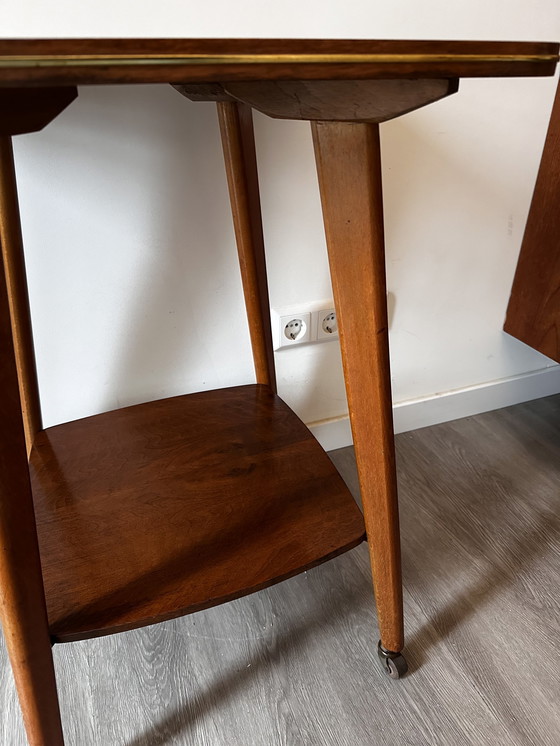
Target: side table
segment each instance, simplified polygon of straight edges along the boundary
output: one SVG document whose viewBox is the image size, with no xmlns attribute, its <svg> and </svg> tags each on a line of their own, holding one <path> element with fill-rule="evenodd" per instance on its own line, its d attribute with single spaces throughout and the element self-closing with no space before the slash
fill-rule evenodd
<svg viewBox="0 0 560 746">
<path fill-rule="evenodd" d="M 153 40 L 13 40 L 0 42 L 0 237 L 3 260 L 0 282 L 0 597 L 3 626 L 30 745 L 63 745 L 51 645 L 126 630 L 203 609 L 259 589 L 311 567 L 368 540 L 380 630 L 379 655 L 385 671 L 395 679 L 404 674 L 402 592 L 387 325 L 379 123 L 456 93 L 460 77 L 553 75 L 558 58 L 557 43 L 387 41 Z M 172 83 L 184 96 L 217 103 L 256 374 L 256 384 L 151 402 L 44 429 L 41 420 L 11 140 L 12 135 L 40 130 L 76 98 L 80 84 Z M 363 518 L 346 487 L 314 438 L 276 394 L 251 108 L 274 117 L 311 120 L 350 413 L 364 512 Z"/>
</svg>

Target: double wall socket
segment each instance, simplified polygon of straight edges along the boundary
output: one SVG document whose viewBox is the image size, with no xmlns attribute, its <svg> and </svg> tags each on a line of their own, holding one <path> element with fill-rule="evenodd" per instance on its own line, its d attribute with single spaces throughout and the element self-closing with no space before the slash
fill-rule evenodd
<svg viewBox="0 0 560 746">
<path fill-rule="evenodd" d="M 338 326 L 333 301 L 331 300 L 280 309 L 272 309 L 271 316 L 274 346 L 275 350 L 308 343 L 320 342 L 338 339 Z"/>
</svg>

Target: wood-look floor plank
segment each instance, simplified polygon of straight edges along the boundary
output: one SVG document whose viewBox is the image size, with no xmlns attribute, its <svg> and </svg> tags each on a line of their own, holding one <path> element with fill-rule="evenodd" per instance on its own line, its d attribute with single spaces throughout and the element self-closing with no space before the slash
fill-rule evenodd
<svg viewBox="0 0 560 746">
<path fill-rule="evenodd" d="M 367 548 L 363 545 L 338 558 L 279 585 L 228 604 L 156 626 L 104 638 L 54 647 L 67 746 L 370 746 L 383 743 L 392 746 L 528 746 L 556 746 L 560 741 L 560 592 L 560 400 L 558 396 L 397 436 L 397 450 L 401 506 L 408 658 L 413 673 L 399 683 L 381 677 L 376 657 L 377 628 L 369 578 Z M 0 650 L 0 745 L 25 746 L 24 736 L 3 646 Z M 351 489 L 358 490 L 351 448 L 330 454 Z"/>
</svg>

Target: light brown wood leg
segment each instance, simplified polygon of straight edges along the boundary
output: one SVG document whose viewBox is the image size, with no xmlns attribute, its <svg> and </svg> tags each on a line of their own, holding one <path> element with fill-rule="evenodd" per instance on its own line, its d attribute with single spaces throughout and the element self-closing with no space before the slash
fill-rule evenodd
<svg viewBox="0 0 560 746">
<path fill-rule="evenodd" d="M 403 648 L 402 588 L 397 495 L 393 432 L 387 320 L 379 128 L 377 124 L 317 122 L 312 126 L 334 296 L 338 320 L 346 386 L 376 597 L 381 643 L 385 649 L 396 652 Z"/>
<path fill-rule="evenodd" d="M 44 595 L 29 475 L 15 352 L 16 340 L 13 336 L 5 268 L 3 260 L 0 264 L 0 615 L 22 710 L 29 743 L 33 746 L 63 746 L 63 741 Z"/>
<path fill-rule="evenodd" d="M 0 243 L 4 262 L 13 329 L 13 334 L 22 406 L 23 419 L 28 456 L 35 436 L 42 428 L 42 422 L 32 334 L 23 248 L 11 136 L 0 136 Z"/>
<path fill-rule="evenodd" d="M 276 391 L 276 381 L 270 319 L 269 303 L 257 169 L 251 108 L 242 103 L 219 102 L 217 106 L 235 231 L 257 382 L 266 384 Z"/>
</svg>

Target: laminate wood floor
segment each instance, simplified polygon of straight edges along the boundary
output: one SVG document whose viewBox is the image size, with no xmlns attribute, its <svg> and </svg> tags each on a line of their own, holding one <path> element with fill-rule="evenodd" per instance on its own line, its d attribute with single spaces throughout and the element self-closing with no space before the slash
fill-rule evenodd
<svg viewBox="0 0 560 746">
<path fill-rule="evenodd" d="M 491 746 L 560 743 L 560 402 L 558 396 L 397 436 L 408 655 L 412 673 L 398 683 L 382 676 L 376 658 L 377 632 L 365 545 L 293 579 L 243 599 L 172 622 L 96 640 L 56 646 L 54 652 L 68 746 L 279 746 L 462 745 Z M 0 743 L 14 746 L 25 744 L 13 683 L 2 643 L 0 650 Z M 357 485 L 351 448 L 330 454 L 352 489 Z"/>
</svg>

